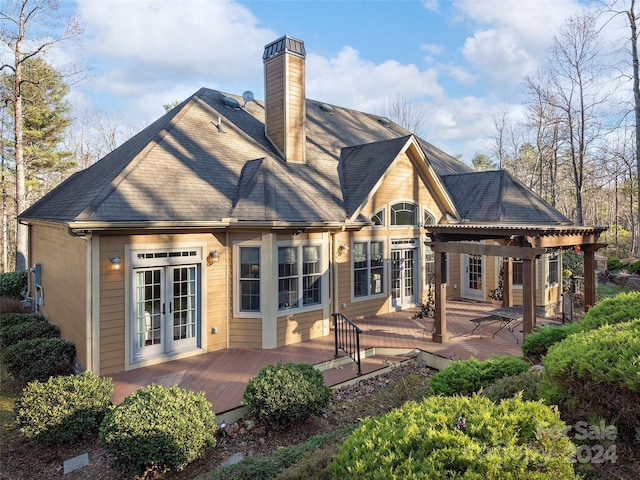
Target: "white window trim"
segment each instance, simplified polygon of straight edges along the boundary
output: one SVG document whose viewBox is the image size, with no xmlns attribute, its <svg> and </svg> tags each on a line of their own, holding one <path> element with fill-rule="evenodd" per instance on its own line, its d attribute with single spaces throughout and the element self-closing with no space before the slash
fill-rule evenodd
<svg viewBox="0 0 640 480">
<path fill-rule="evenodd" d="M 383 242 L 383 260 L 382 264 L 384 281 L 382 287 L 382 293 L 370 294 L 356 297 L 354 294 L 354 264 L 353 257 L 350 258 L 350 294 L 352 303 L 367 301 L 374 299 L 384 298 L 389 296 L 388 262 L 389 256 L 389 242 L 385 239 L 370 237 L 365 237 L 361 238 L 352 238 L 351 243 L 351 251 L 353 256 L 355 242 L 356 243 L 360 243 Z M 370 264 L 368 264 L 368 269 L 370 269 Z M 367 251 L 370 252 L 370 247 Z"/>
<path fill-rule="evenodd" d="M 394 229 L 398 229 L 419 228 L 422 221 L 421 215 L 424 207 L 413 199 L 397 199 L 392 202 L 388 202 L 388 219 L 387 223 L 389 228 Z M 416 206 L 416 224 L 412 225 L 392 225 L 392 207 L 400 203 L 409 203 Z"/>
<path fill-rule="evenodd" d="M 272 291 L 276 296 L 275 307 L 278 316 L 317 310 L 324 307 L 325 292 L 328 287 L 326 284 L 325 251 L 324 244 L 319 241 L 299 241 L 295 242 L 287 241 L 285 242 L 276 242 L 276 247 L 274 253 L 274 287 Z M 278 252 L 280 247 L 295 247 L 298 251 L 298 264 L 300 268 L 297 276 L 298 280 L 298 306 L 293 308 L 280 309 L 278 300 L 279 292 L 279 256 Z M 319 303 L 304 305 L 303 298 L 304 273 L 303 266 L 303 247 L 317 247 L 319 251 L 319 257 L 318 262 L 320 266 L 320 272 L 318 275 L 320 278 L 320 299 Z"/>
<path fill-rule="evenodd" d="M 233 266 L 234 282 L 233 309 L 235 318 L 262 318 L 264 314 L 264 299 L 265 295 L 264 282 L 264 265 L 263 244 L 259 241 L 242 241 L 233 243 L 233 251 L 234 259 Z M 240 299 L 240 272 L 241 266 L 240 249 L 245 247 L 254 248 L 258 248 L 260 253 L 260 275 L 259 279 L 260 297 L 260 311 L 245 311 L 241 310 Z"/>
</svg>

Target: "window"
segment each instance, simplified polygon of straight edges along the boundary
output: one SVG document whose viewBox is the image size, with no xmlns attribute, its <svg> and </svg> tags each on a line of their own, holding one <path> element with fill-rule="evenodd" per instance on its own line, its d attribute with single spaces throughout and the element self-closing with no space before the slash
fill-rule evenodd
<svg viewBox="0 0 640 480">
<path fill-rule="evenodd" d="M 240 265 L 240 311 L 247 312 L 260 312 L 260 247 L 239 247 Z"/>
<path fill-rule="evenodd" d="M 415 204 L 407 202 L 400 202 L 391 206 L 391 225 L 401 226 L 402 225 L 409 225 L 414 226 L 418 224 L 417 218 L 418 214 L 418 210 Z"/>
<path fill-rule="evenodd" d="M 361 297 L 383 293 L 384 277 L 383 257 L 384 245 L 382 241 L 372 241 L 370 242 L 355 242 L 353 249 L 353 279 L 354 297 Z"/>
<path fill-rule="evenodd" d="M 321 303 L 321 280 L 322 276 L 320 258 L 320 246 L 300 246 L 278 247 L 278 306 L 279 310 L 293 309 L 301 306 L 316 305 Z"/>
<path fill-rule="evenodd" d="M 428 210 L 424 209 L 423 214 L 423 225 L 434 225 L 436 224 L 436 220 L 434 215 L 429 212 Z"/>
<path fill-rule="evenodd" d="M 425 249 L 424 267 L 425 273 L 425 284 L 429 285 L 430 284 L 435 284 L 435 255 L 431 247 L 426 246 Z"/>
<path fill-rule="evenodd" d="M 383 209 L 374 214 L 371 219 L 377 227 L 378 226 L 384 226 L 385 224 L 385 213 L 384 209 Z"/>
<path fill-rule="evenodd" d="M 549 285 L 557 284 L 559 281 L 559 256 L 557 252 L 549 254 L 548 259 L 549 277 L 548 275 L 549 281 Z"/>
<path fill-rule="evenodd" d="M 522 259 L 518 258 L 514 258 L 512 261 L 512 285 L 519 286 L 523 285 L 523 263 Z"/>
</svg>

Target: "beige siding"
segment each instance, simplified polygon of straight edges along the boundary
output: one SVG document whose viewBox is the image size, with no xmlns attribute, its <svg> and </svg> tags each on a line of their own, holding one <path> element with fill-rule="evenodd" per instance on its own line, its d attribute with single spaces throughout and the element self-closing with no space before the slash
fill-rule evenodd
<svg viewBox="0 0 640 480">
<path fill-rule="evenodd" d="M 265 78 L 269 79 L 268 85 L 265 86 L 265 119 L 267 134 L 279 149 L 284 153 L 285 133 L 285 81 L 284 74 L 285 56 L 281 55 L 265 64 Z"/>
<path fill-rule="evenodd" d="M 151 249 L 158 246 L 169 247 L 179 247 L 187 243 L 195 245 L 203 244 L 203 257 L 202 268 L 204 284 L 201 286 L 203 295 L 203 317 L 206 351 L 226 348 L 227 331 L 225 278 L 227 265 L 230 258 L 224 245 L 224 235 L 219 236 L 203 233 L 199 234 L 117 235 L 101 235 L 100 242 L 100 363 L 102 375 L 124 370 L 127 364 L 126 351 L 126 342 L 129 337 L 129 322 L 127 318 L 127 303 L 131 301 L 125 293 L 125 281 L 130 273 L 128 260 L 125 256 L 125 246 L 135 249 L 143 248 L 147 244 Z M 114 256 L 118 256 L 124 260 L 123 267 L 120 271 L 112 272 L 109 267 L 109 259 Z M 217 251 L 220 255 L 218 262 L 207 267 L 206 260 L 207 253 Z M 213 326 L 217 328 L 217 334 L 212 333 Z"/>
<path fill-rule="evenodd" d="M 322 336 L 322 331 L 323 313 L 321 309 L 314 311 L 289 315 L 278 316 L 278 338 L 277 342 L 278 346 L 282 346 L 305 341 Z"/>
<path fill-rule="evenodd" d="M 84 368 L 90 364 L 90 350 L 85 343 L 90 334 L 87 330 L 87 291 L 86 278 L 88 266 L 87 260 L 90 238 L 73 237 L 69 235 L 65 227 L 35 224 L 30 227 L 31 264 L 41 264 L 42 284 L 44 291 L 44 303 L 41 307 L 42 314 L 60 327 L 63 337 L 75 344 L 78 358 Z"/>
<path fill-rule="evenodd" d="M 227 304 L 227 310 L 230 318 L 229 333 L 229 348 L 262 348 L 262 317 L 234 317 L 234 307 L 232 295 L 230 295 Z M 230 244 L 228 248 L 229 262 L 228 280 L 227 287 L 230 292 L 237 292 L 236 281 L 234 276 L 236 271 L 233 245 L 238 242 L 261 242 L 261 233 L 257 232 L 247 232 L 245 233 L 234 233 L 230 235 Z"/>
</svg>

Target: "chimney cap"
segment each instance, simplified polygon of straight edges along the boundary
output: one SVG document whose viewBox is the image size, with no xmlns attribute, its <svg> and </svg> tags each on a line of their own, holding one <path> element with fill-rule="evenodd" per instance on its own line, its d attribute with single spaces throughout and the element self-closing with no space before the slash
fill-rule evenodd
<svg viewBox="0 0 640 480">
<path fill-rule="evenodd" d="M 306 53 L 303 41 L 286 35 L 266 45 L 263 56 L 263 61 L 267 61 L 276 56 L 286 52 L 300 56 L 304 58 Z"/>
</svg>

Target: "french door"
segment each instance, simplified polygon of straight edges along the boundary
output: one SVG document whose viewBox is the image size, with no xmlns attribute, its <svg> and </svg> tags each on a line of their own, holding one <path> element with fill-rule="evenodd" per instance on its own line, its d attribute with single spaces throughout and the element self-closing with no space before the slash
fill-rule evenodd
<svg viewBox="0 0 640 480">
<path fill-rule="evenodd" d="M 134 306 L 135 318 L 132 326 L 133 334 L 133 359 L 146 358 L 197 347 L 200 320 L 199 318 L 197 265 L 182 265 L 134 269 Z"/>
<path fill-rule="evenodd" d="M 415 282 L 416 275 L 415 258 L 416 248 L 399 248 L 391 250 L 391 284 L 392 306 L 395 307 L 416 303 Z"/>
<path fill-rule="evenodd" d="M 483 299 L 484 297 L 484 288 L 483 281 L 484 277 L 483 272 L 483 260 L 482 255 L 465 255 L 465 268 L 463 290 L 463 294 L 468 297 Z"/>
</svg>

